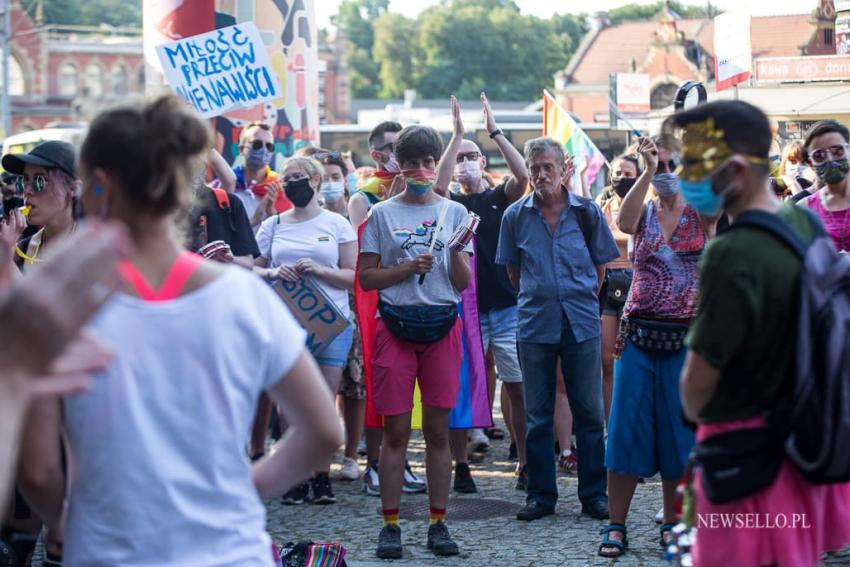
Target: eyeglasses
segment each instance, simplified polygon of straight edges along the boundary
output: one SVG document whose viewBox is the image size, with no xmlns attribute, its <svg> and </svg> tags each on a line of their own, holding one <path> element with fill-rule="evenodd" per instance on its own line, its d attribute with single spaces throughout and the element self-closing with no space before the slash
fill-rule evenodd
<svg viewBox="0 0 850 567">
<path fill-rule="evenodd" d="M 829 160 L 837 160 L 845 158 L 847 154 L 848 147 L 847 143 L 842 145 L 836 145 L 826 148 L 821 148 L 810 153 L 811 162 L 815 165 L 819 165 L 824 163 Z"/>
<path fill-rule="evenodd" d="M 254 140 L 251 144 L 251 148 L 254 150 L 259 150 L 265 147 L 268 151 L 273 152 L 275 148 L 273 143 L 264 143 L 260 140 Z"/>
<path fill-rule="evenodd" d="M 390 142 L 380 147 L 375 148 L 376 151 L 381 152 L 393 152 L 394 150 L 394 142 Z"/>
<path fill-rule="evenodd" d="M 18 176 L 16 180 L 16 188 L 19 193 L 23 193 L 26 189 L 28 185 L 32 184 L 35 193 L 41 193 L 45 188 L 47 181 L 46 177 L 42 174 L 37 174 L 33 176 L 32 182 L 30 182 L 23 176 Z"/>
<path fill-rule="evenodd" d="M 462 163 L 465 161 L 477 161 L 481 156 L 480 152 L 474 151 L 475 152 L 461 153 L 457 154 L 456 160 L 458 164 Z"/>
<path fill-rule="evenodd" d="M 317 152 L 311 156 L 320 161 L 327 159 L 331 159 L 336 160 L 341 159 L 342 155 L 340 151 L 332 151 L 328 152 Z"/>
</svg>

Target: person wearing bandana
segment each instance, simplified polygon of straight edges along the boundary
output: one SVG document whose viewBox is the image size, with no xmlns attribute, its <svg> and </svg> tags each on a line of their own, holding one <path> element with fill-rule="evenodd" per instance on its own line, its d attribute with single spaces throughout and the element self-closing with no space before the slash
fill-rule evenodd
<svg viewBox="0 0 850 567">
<path fill-rule="evenodd" d="M 814 125 L 807 135 L 805 142 L 805 151 L 807 162 L 815 171 L 823 188 L 801 202 L 802 206 L 806 206 L 819 216 L 827 231 L 839 250 L 846 252 L 850 251 L 850 176 L 850 149 L 848 145 L 850 134 L 845 126 L 833 120 L 824 120 Z"/>
<path fill-rule="evenodd" d="M 275 157 L 274 137 L 270 128 L 267 124 L 258 121 L 250 123 L 244 127 L 240 135 L 240 151 L 244 161 L 244 165 L 233 170 L 236 175 L 236 195 L 240 198 L 251 221 L 251 226 L 256 228 L 269 216 L 289 210 L 293 205 L 284 193 L 279 176 L 270 165 Z"/>
<path fill-rule="evenodd" d="M 366 219 L 372 206 L 392 196 L 390 192 L 393 180 L 401 171 L 394 150 L 394 143 L 403 127 L 398 122 L 386 121 L 379 124 L 371 130 L 368 139 L 370 150 L 370 156 L 376 165 L 375 175 L 365 183 L 358 187 L 348 187 L 352 194 L 348 205 L 350 222 L 356 228 Z"/>
</svg>

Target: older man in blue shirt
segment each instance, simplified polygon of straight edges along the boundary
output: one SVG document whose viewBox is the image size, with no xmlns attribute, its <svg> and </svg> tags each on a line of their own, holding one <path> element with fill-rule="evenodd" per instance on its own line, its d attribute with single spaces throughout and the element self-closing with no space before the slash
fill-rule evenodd
<svg viewBox="0 0 850 567">
<path fill-rule="evenodd" d="M 561 144 L 549 138 L 537 138 L 526 143 L 525 157 L 534 191 L 513 204 L 503 216 L 496 262 L 506 265 L 511 282 L 518 290 L 518 341 L 526 404 L 528 477 L 527 505 L 517 514 L 517 519 L 531 521 L 553 513 L 557 497 L 553 428 L 556 365 L 560 357 L 568 398 L 576 426 L 578 467 L 578 493 L 583 513 L 598 519 L 608 518 L 604 453 L 604 419 L 602 399 L 600 343 L 601 327 L 597 294 L 605 264 L 620 255 L 612 234 L 597 205 L 571 193 L 562 182 L 568 167 Z"/>
</svg>

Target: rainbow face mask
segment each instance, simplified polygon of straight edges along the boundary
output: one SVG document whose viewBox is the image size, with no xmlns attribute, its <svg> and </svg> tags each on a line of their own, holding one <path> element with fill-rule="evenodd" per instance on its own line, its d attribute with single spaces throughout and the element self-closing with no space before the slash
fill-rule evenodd
<svg viewBox="0 0 850 567">
<path fill-rule="evenodd" d="M 432 188 L 436 175 L 434 171 L 426 169 L 411 169 L 402 171 L 405 179 L 407 190 L 417 197 L 423 196 Z"/>
</svg>

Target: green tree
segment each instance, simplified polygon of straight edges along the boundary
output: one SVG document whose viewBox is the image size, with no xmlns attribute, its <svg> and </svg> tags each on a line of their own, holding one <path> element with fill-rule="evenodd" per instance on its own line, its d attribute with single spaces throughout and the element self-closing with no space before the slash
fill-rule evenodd
<svg viewBox="0 0 850 567">
<path fill-rule="evenodd" d="M 613 24 L 616 24 L 628 21 L 644 21 L 654 19 L 661 11 L 664 7 L 666 3 L 661 1 L 649 5 L 629 4 L 624 5 L 609 11 L 609 16 Z M 683 18 L 698 18 L 713 17 L 721 12 L 708 1 L 705 6 L 684 5 L 681 1 L 673 0 L 669 2 L 671 10 Z"/>
<path fill-rule="evenodd" d="M 414 66 L 415 52 L 418 38 L 416 22 L 397 13 L 386 13 L 374 21 L 374 34 L 373 59 L 380 65 L 379 77 L 381 84 L 379 96 L 383 98 L 402 97 L 405 90 L 415 86 Z"/>
<path fill-rule="evenodd" d="M 43 0 L 43 10 L 45 22 L 49 24 L 66 25 L 99 25 L 104 23 L 115 26 L 125 26 L 142 27 L 142 0 Z M 35 16 L 39 0 L 23 0 L 22 3 L 32 18 Z"/>
<path fill-rule="evenodd" d="M 338 13 L 332 20 L 339 30 L 352 44 L 348 54 L 348 62 L 350 70 L 350 81 L 352 96 L 360 98 L 371 98 L 376 96 L 381 88 L 379 76 L 380 66 L 372 57 L 374 38 L 373 22 L 388 11 L 389 0 L 344 0 L 340 5 Z"/>
</svg>

